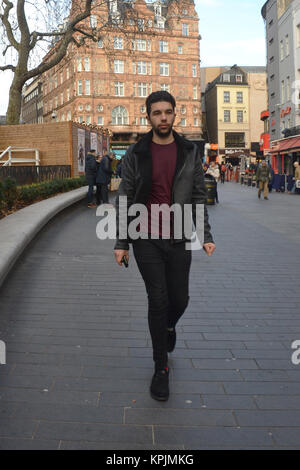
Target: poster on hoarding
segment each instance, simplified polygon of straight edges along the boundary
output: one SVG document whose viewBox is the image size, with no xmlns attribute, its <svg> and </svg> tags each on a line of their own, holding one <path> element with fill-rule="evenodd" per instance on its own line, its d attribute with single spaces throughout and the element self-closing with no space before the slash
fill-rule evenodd
<svg viewBox="0 0 300 470">
<path fill-rule="evenodd" d="M 90 149 L 94 149 L 96 152 L 97 153 L 98 153 L 97 136 L 97 134 L 92 132 L 90 134 Z"/>
<path fill-rule="evenodd" d="M 80 172 L 84 172 L 85 170 L 85 130 L 83 129 L 78 129 L 78 171 Z"/>
</svg>

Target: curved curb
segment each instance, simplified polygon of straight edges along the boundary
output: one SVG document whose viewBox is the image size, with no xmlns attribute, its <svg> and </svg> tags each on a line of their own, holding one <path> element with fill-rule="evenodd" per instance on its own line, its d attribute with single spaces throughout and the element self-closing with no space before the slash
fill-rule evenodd
<svg viewBox="0 0 300 470">
<path fill-rule="evenodd" d="M 26 247 L 47 222 L 57 214 L 64 209 L 86 197 L 87 193 L 87 186 L 74 190 L 70 191 L 31 205 L 12 214 L 0 220 L 0 287 L 17 260 Z"/>
</svg>

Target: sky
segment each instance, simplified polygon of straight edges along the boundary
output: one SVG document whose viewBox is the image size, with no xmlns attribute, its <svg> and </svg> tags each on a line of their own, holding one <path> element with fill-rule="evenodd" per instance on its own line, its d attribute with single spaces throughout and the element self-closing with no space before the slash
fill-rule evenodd
<svg viewBox="0 0 300 470">
<path fill-rule="evenodd" d="M 266 0 L 195 0 L 196 9 L 199 17 L 199 31 L 202 38 L 200 45 L 200 58 L 202 67 L 232 65 L 237 64 L 241 66 L 253 65 L 260 66 L 265 66 L 266 62 L 266 52 L 264 23 L 261 14 L 261 9 Z M 12 78 L 11 72 L 0 72 L 0 115 L 5 115 L 7 110 L 9 89 Z"/>
</svg>

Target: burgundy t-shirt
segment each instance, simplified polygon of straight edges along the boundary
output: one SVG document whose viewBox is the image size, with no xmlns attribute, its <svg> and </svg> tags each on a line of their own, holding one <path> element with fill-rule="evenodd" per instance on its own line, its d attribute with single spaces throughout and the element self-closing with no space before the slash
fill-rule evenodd
<svg viewBox="0 0 300 470">
<path fill-rule="evenodd" d="M 159 226 L 151 224 L 151 204 L 157 204 L 159 205 L 164 204 L 171 205 L 172 187 L 176 166 L 177 158 L 177 146 L 175 140 L 173 143 L 166 145 L 162 145 L 151 142 L 152 168 L 152 185 L 151 190 L 147 204 L 148 216 L 148 233 L 162 235 L 162 224 L 161 222 L 162 216 L 160 213 Z"/>
</svg>

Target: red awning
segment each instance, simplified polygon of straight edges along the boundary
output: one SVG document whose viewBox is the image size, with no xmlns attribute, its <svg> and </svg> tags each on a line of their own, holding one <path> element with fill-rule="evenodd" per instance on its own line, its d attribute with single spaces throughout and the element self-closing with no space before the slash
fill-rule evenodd
<svg viewBox="0 0 300 470">
<path fill-rule="evenodd" d="M 273 153 L 281 153 L 296 151 L 300 151 L 300 136 L 295 136 L 297 137 L 293 137 L 285 139 L 281 141 L 277 142 L 276 149 L 271 148 L 270 152 Z"/>
</svg>

